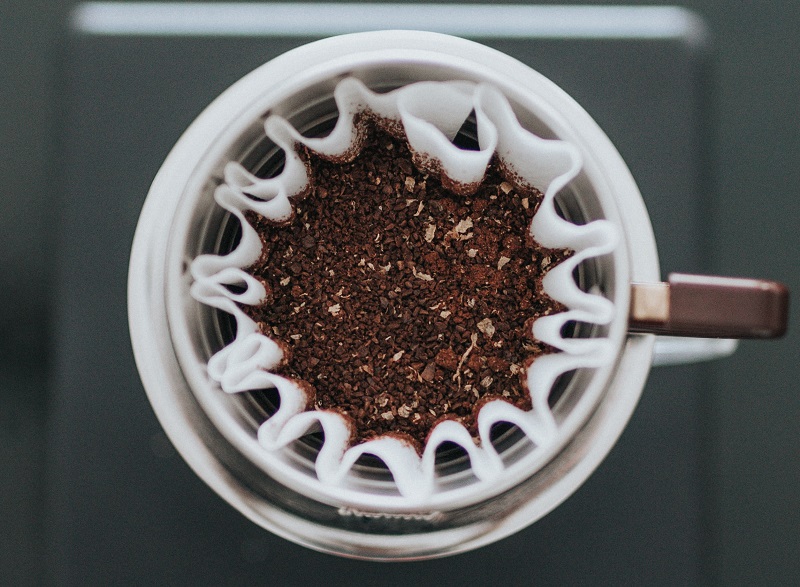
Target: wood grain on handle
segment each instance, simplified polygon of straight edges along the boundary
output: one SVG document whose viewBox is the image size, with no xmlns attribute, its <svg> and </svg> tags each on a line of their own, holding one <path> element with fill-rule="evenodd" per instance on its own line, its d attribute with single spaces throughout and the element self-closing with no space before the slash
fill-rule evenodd
<svg viewBox="0 0 800 587">
<path fill-rule="evenodd" d="M 670 274 L 666 283 L 633 283 L 632 290 L 629 331 L 679 336 L 718 338 L 776 338 L 785 335 L 788 323 L 789 291 L 783 284 L 774 281 L 681 274 Z"/>
</svg>

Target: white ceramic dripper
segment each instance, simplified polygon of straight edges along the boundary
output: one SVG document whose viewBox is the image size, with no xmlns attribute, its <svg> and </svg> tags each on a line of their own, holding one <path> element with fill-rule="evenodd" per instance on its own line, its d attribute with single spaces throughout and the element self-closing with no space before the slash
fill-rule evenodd
<svg viewBox="0 0 800 587">
<path fill-rule="evenodd" d="M 651 334 L 629 334 L 632 283 L 657 284 L 660 277 L 654 239 L 641 197 L 622 159 L 597 125 L 571 98 L 542 76 L 509 57 L 480 45 L 444 35 L 407 31 L 383 32 L 336 37 L 302 47 L 275 59 L 231 87 L 200 116 L 176 145 L 156 178 L 140 218 L 131 259 L 129 298 L 131 334 L 140 374 L 157 415 L 178 450 L 201 477 L 236 508 L 261 525 L 296 542 L 328 552 L 373 559 L 434 557 L 474 548 L 507 535 L 545 515 L 578 488 L 611 449 L 633 411 L 650 368 L 655 337 Z M 225 394 L 207 368 L 225 338 L 217 311 L 189 296 L 192 260 L 218 250 L 228 212 L 215 204 L 212 194 L 225 180 L 225 168 L 231 161 L 266 160 L 273 155 L 264 139 L 264 121 L 275 114 L 303 131 L 335 116 L 334 91 L 339 80 L 353 76 L 374 91 L 386 91 L 420 81 L 463 81 L 491 86 L 503 95 L 523 128 L 541 138 L 562 140 L 576 150 L 583 165 L 558 194 L 568 217 L 608 222 L 619 235 L 618 246 L 592 263 L 591 279 L 617 311 L 599 332 L 614 351 L 602 364 L 576 372 L 552 414 L 568 430 L 547 458 L 531 467 L 525 460 L 531 441 L 515 433 L 497 444 L 505 472 L 484 490 L 469 478 L 469 469 L 458 469 L 424 500 L 408 501 L 380 468 L 361 467 L 342 485 L 325 483 L 317 477 L 318 448 L 298 440 L 285 444 L 285 450 L 266 452 L 257 435 L 268 414 L 245 394 Z M 645 321 L 665 316 L 660 310 L 642 314 Z M 657 302 L 664 288 L 653 288 Z"/>
</svg>

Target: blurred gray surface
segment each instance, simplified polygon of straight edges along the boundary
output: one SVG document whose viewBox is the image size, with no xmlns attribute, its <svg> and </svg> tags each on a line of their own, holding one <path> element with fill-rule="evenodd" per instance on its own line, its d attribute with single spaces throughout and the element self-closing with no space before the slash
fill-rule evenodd
<svg viewBox="0 0 800 587">
<path fill-rule="evenodd" d="M 59 252 L 51 238 L 62 217 L 63 186 L 63 157 L 56 131 L 65 126 L 62 80 L 56 74 L 64 63 L 63 23 L 72 0 L 0 1 L 0 108 L 0 170 L 5 181 L 0 220 L 0 373 L 0 585 L 40 584 L 45 571 L 44 430 L 48 400 L 46 380 L 52 341 L 48 303 L 52 278 L 50 258 Z M 796 196 L 798 177 L 800 78 L 796 66 L 800 40 L 800 6 L 778 0 L 734 4 L 721 0 L 694 0 L 679 3 L 701 12 L 714 34 L 713 70 L 705 78 L 713 115 L 704 121 L 714 142 L 713 158 L 700 162 L 711 175 L 711 207 L 700 215 L 714 272 L 781 279 L 797 292 L 800 287 L 798 267 L 800 200 Z M 705 483 L 702 498 L 704 582 L 722 585 L 792 584 L 800 574 L 800 490 L 800 440 L 796 429 L 800 415 L 797 312 L 793 312 L 789 335 L 783 342 L 744 343 L 735 356 L 712 367 L 709 381 L 700 398 L 697 415 L 705 449 L 697 456 Z M 164 488 L 178 479 L 187 482 L 193 499 L 183 501 L 180 492 L 162 491 L 156 502 L 176 509 L 174 521 L 186 530 L 218 523 L 204 506 L 212 502 L 220 513 L 228 507 L 198 483 L 170 453 L 154 421 L 140 433 L 160 456 L 135 466 L 164 476 Z M 656 448 L 669 454 L 673 449 L 662 434 L 683 424 L 660 418 L 659 410 L 643 402 L 627 434 L 657 434 Z M 119 532 L 116 546 L 103 549 L 107 567 L 129 568 L 123 561 L 124 540 L 135 546 L 147 540 L 130 536 L 154 519 L 127 528 L 108 518 L 98 526 L 108 533 Z M 274 558 L 265 559 L 265 534 L 249 525 L 249 532 L 239 545 L 215 544 L 238 552 L 254 564 L 265 560 L 260 582 L 269 583 Z M 652 463 L 628 460 L 621 444 L 600 471 L 641 471 L 641 477 L 669 474 Z M 120 494 L 120 502 L 136 490 L 124 489 L 114 470 L 91 475 L 85 486 L 108 484 L 99 497 Z M 529 546 L 524 553 L 488 551 L 486 565 L 499 568 L 517 555 L 543 557 L 559 544 Z M 648 153 L 632 154 L 619 145 L 644 189 L 643 172 L 669 184 L 673 179 L 653 167 L 645 169 Z M 101 358 L 89 357 L 87 368 L 112 359 L 109 355 L 122 352 L 130 362 L 126 339 L 116 332 L 114 349 Z M 185 577 L 200 577 L 221 558 L 212 555 L 186 571 Z M 671 393 L 683 384 L 682 374 L 663 383 L 661 403 L 674 400 Z M 594 569 L 577 559 L 575 573 L 600 584 L 608 575 L 592 580 Z M 135 394 L 132 380 L 112 386 L 111 394 Z M 176 134 L 197 112 L 188 112 L 169 129 Z M 571 510 L 573 499 L 562 508 L 566 521 L 588 512 Z M 613 516 L 603 501 L 587 517 Z M 602 114 L 575 88 L 569 88 L 600 119 Z M 147 547 L 136 560 L 144 574 L 148 568 Z M 105 449 L 89 438 L 87 458 Z M 102 374 L 84 374 L 98 392 Z M 160 158 L 166 152 L 168 140 L 153 145 Z M 194 549 L 197 542 L 173 543 L 171 548 Z M 659 239 L 680 227 L 657 227 Z M 408 570 L 408 580 L 425 583 L 422 575 Z M 124 316 L 118 309 L 107 313 L 108 322 Z M 616 538 L 625 528 L 608 528 L 609 537 Z M 74 339 L 62 331 L 61 342 L 69 346 Z M 94 318 L 78 332 L 98 326 Z M 605 69 L 599 66 L 593 74 L 602 78 Z M 140 405 L 132 413 L 138 417 L 145 413 Z M 647 500 L 637 500 L 633 515 Z M 617 566 L 609 557 L 609 574 Z M 608 582 L 625 582 L 623 574 Z M 654 532 L 646 542 L 659 542 Z M 602 121 L 613 138 L 615 130 Z"/>
</svg>

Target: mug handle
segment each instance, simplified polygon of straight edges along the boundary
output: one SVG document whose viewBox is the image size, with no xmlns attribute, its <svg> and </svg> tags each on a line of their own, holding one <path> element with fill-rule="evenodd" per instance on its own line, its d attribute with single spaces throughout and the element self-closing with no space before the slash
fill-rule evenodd
<svg viewBox="0 0 800 587">
<path fill-rule="evenodd" d="M 629 316 L 629 333 L 651 333 L 660 335 L 656 342 L 654 365 L 689 363 L 723 357 L 734 353 L 739 338 L 758 339 L 778 338 L 786 333 L 788 322 L 789 290 L 786 286 L 775 281 L 682 274 L 669 274 L 667 283 L 632 283 L 631 304 Z"/>
</svg>

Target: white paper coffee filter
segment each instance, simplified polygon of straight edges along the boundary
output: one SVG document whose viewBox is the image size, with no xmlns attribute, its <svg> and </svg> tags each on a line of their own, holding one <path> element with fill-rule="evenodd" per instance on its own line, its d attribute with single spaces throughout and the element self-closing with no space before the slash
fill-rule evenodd
<svg viewBox="0 0 800 587">
<path fill-rule="evenodd" d="M 201 255 L 191 263 L 191 295 L 199 301 L 233 315 L 237 326 L 235 339 L 208 360 L 208 376 L 227 394 L 275 387 L 280 395 L 280 408 L 258 427 L 257 441 L 267 452 L 288 451 L 292 443 L 312 431 L 324 430 L 324 442 L 314 463 L 318 481 L 329 486 L 346 486 L 357 460 L 365 453 L 379 457 L 391 472 L 401 501 L 420 508 L 444 490 L 436 471 L 436 448 L 450 441 L 466 450 L 476 483 L 493 484 L 503 477 L 509 465 L 489 438 L 494 424 L 513 423 L 531 442 L 531 454 L 544 453 L 563 442 L 568 431 L 558 423 L 547 400 L 558 376 L 577 369 L 600 367 L 613 359 L 614 347 L 607 337 L 565 338 L 561 329 L 571 320 L 592 325 L 608 325 L 614 316 L 614 304 L 597 292 L 583 292 L 574 281 L 573 270 L 585 260 L 612 252 L 618 241 L 617 229 L 608 221 L 597 220 L 578 226 L 557 214 L 554 198 L 580 171 L 582 163 L 578 149 L 564 141 L 539 138 L 520 125 L 507 99 L 492 86 L 467 82 L 417 82 L 383 94 L 374 93 L 356 78 L 346 78 L 338 84 L 333 95 L 340 115 L 332 132 L 324 138 L 305 138 L 285 119 L 271 115 L 264 124 L 266 137 L 285 152 L 285 166 L 278 176 L 262 180 L 234 161 L 225 165 L 224 183 L 215 190 L 215 201 L 241 222 L 241 240 L 234 250 L 225 255 Z M 537 319 L 532 327 L 536 338 L 562 351 L 537 358 L 528 369 L 527 380 L 533 408 L 526 412 L 502 400 L 489 401 L 478 414 L 479 444 L 461 423 L 449 420 L 439 423 L 432 432 L 421 457 L 412 446 L 389 435 L 349 447 L 350 429 L 344 417 L 332 411 L 313 410 L 303 385 L 271 372 L 282 359 L 281 345 L 258 331 L 257 326 L 236 304 L 258 305 L 267 293 L 259 281 L 243 270 L 259 258 L 262 244 L 256 232 L 245 220 L 244 211 L 251 210 L 277 223 L 290 221 L 293 213 L 292 198 L 305 194 L 309 185 L 306 167 L 294 147 L 301 144 L 327 158 L 350 159 L 359 153 L 361 137 L 353 119 L 363 111 L 402 125 L 417 164 L 430 173 L 442 174 L 443 183 L 467 191 L 482 181 L 491 158 L 496 152 L 513 180 L 536 186 L 546 195 L 531 224 L 531 235 L 544 247 L 573 249 L 575 254 L 548 272 L 542 283 L 547 294 L 567 307 L 567 311 Z M 451 142 L 473 111 L 475 116 L 479 150 L 463 150 Z"/>
</svg>

